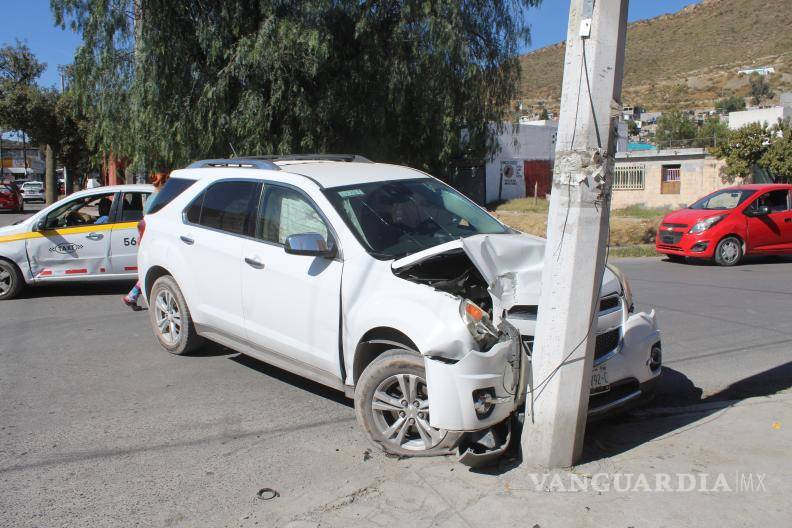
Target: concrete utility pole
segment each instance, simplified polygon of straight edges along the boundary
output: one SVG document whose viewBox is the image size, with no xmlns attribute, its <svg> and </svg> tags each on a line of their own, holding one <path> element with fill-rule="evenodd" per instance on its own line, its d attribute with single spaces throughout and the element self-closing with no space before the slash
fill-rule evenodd
<svg viewBox="0 0 792 528">
<path fill-rule="evenodd" d="M 593 360 L 595 319 L 605 261 L 609 226 L 610 191 L 621 97 L 628 0 L 572 0 L 571 2 L 557 143 L 535 347 L 532 356 L 532 383 L 526 406 L 526 419 L 522 440 L 523 459 L 526 466 L 569 467 L 578 460 L 582 452 Z"/>
</svg>

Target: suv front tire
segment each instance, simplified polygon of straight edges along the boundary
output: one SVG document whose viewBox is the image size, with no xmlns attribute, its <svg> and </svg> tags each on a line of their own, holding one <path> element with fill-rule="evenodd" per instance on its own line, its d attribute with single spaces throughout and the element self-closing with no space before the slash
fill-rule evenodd
<svg viewBox="0 0 792 528">
<path fill-rule="evenodd" d="M 204 340 L 197 334 L 186 301 L 173 276 L 165 275 L 156 280 L 151 290 L 149 306 L 149 318 L 155 335 L 163 348 L 174 355 L 182 355 L 193 351 L 202 345 Z"/>
<path fill-rule="evenodd" d="M 358 422 L 373 443 L 387 453 L 400 456 L 432 456 L 449 454 L 459 441 L 461 434 L 434 428 L 429 425 L 429 403 L 426 387 L 426 377 L 423 357 L 415 353 L 400 349 L 392 349 L 378 356 L 362 373 L 355 389 L 355 409 Z"/>
</svg>

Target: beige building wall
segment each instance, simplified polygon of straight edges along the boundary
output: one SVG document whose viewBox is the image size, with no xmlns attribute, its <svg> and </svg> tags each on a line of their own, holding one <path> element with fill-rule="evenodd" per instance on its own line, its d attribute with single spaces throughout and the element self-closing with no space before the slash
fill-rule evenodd
<svg viewBox="0 0 792 528">
<path fill-rule="evenodd" d="M 644 188 L 640 190 L 625 190 L 614 187 L 612 195 L 612 209 L 618 209 L 633 205 L 642 205 L 653 208 L 660 207 L 678 208 L 690 204 L 713 191 L 731 185 L 722 182 L 720 172 L 724 162 L 706 154 L 702 151 L 700 155 L 675 156 L 671 155 L 653 156 L 645 154 L 641 156 L 621 157 L 616 159 L 616 167 L 622 166 L 643 167 L 644 173 Z M 663 167 L 679 165 L 680 170 L 679 193 L 664 194 L 662 182 Z"/>
</svg>

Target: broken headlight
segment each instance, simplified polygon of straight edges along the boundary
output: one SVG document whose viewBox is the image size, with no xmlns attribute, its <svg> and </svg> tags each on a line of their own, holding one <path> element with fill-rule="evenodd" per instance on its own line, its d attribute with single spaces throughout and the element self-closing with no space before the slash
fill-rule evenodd
<svg viewBox="0 0 792 528">
<path fill-rule="evenodd" d="M 462 299 L 459 307 L 460 315 L 471 334 L 477 342 L 483 348 L 490 346 L 498 339 L 498 331 L 493 325 L 487 312 L 474 303 L 466 299 Z"/>
</svg>

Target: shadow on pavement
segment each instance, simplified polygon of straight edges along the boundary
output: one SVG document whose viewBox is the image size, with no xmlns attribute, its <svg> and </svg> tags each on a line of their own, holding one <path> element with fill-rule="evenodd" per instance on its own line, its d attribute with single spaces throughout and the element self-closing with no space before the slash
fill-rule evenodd
<svg viewBox="0 0 792 528">
<path fill-rule="evenodd" d="M 792 386 L 792 361 L 743 379 L 707 397 L 702 397 L 702 392 L 682 373 L 666 367 L 663 370 L 663 378 L 656 399 L 648 406 L 608 420 L 592 424 L 587 428 L 582 463 L 590 462 L 622 453 L 717 413 L 744 399 L 771 395 Z"/>
<path fill-rule="evenodd" d="M 123 280 L 121 281 L 85 283 L 69 282 L 55 283 L 26 288 L 18 298 L 20 300 L 25 299 L 95 295 L 117 295 L 122 296 L 128 293 L 135 283 L 134 280 Z"/>
<path fill-rule="evenodd" d="M 251 357 L 241 354 L 228 358 L 233 361 L 288 384 L 321 397 L 328 399 L 349 407 L 354 407 L 353 401 L 345 396 L 344 393 L 307 379 Z"/>
<path fill-rule="evenodd" d="M 792 260 L 792 256 L 778 255 L 750 255 L 744 257 L 743 261 L 737 266 L 738 270 L 740 266 L 749 265 L 762 265 L 789 264 Z M 675 262 L 667 258 L 662 261 L 670 265 L 684 266 L 686 265 L 696 267 L 720 267 L 713 261 L 704 259 L 688 258 L 686 263 Z"/>
</svg>

